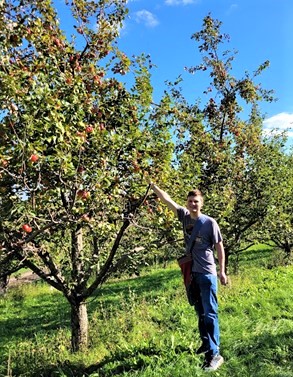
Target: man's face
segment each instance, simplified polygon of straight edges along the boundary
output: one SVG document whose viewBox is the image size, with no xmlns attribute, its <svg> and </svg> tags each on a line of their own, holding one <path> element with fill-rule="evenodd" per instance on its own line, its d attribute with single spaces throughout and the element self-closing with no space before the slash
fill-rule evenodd
<svg viewBox="0 0 293 377">
<path fill-rule="evenodd" d="M 201 209 L 203 205 L 203 201 L 201 196 L 189 196 L 187 199 L 187 208 L 190 212 L 195 214 L 199 212 L 200 212 Z"/>
</svg>

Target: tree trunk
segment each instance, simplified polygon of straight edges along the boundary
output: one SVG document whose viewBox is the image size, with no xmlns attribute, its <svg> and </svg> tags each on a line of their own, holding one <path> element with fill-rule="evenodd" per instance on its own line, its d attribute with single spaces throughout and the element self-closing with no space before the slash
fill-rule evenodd
<svg viewBox="0 0 293 377">
<path fill-rule="evenodd" d="M 2 294 L 6 293 L 9 280 L 9 276 L 7 275 L 3 275 L 0 279 L 0 294 Z"/>
<path fill-rule="evenodd" d="M 292 255 L 292 244 L 291 246 L 288 240 L 286 240 L 286 242 L 284 246 L 285 253 L 286 263 L 286 264 L 290 262 Z"/>
<path fill-rule="evenodd" d="M 75 301 L 74 303 L 70 303 L 71 307 L 71 346 L 73 352 L 81 351 L 86 349 L 88 345 L 88 319 L 86 302 L 76 303 Z"/>
</svg>

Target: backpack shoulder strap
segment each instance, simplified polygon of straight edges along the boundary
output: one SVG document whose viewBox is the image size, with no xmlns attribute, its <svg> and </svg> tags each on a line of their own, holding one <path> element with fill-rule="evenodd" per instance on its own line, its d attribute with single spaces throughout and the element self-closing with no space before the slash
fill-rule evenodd
<svg viewBox="0 0 293 377">
<path fill-rule="evenodd" d="M 192 232 L 187 246 L 186 247 L 186 253 L 190 253 L 192 250 L 195 240 L 196 236 L 198 233 L 201 227 L 207 219 L 205 215 L 201 215 L 196 221 L 192 230 Z"/>
</svg>

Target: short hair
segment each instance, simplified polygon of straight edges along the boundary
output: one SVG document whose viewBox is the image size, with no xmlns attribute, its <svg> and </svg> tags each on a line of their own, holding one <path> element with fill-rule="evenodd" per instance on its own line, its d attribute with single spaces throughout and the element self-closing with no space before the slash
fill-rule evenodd
<svg viewBox="0 0 293 377">
<path fill-rule="evenodd" d="M 190 191 L 189 191 L 187 195 L 187 199 L 188 198 L 192 196 L 200 196 L 203 200 L 203 196 L 202 192 L 198 189 L 194 189 Z"/>
</svg>

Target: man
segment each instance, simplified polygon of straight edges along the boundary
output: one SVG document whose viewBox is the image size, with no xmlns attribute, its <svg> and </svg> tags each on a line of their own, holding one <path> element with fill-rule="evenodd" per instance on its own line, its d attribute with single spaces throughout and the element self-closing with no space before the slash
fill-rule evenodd
<svg viewBox="0 0 293 377">
<path fill-rule="evenodd" d="M 202 213 L 203 201 L 202 193 L 198 190 L 193 190 L 188 193 L 187 198 L 187 204 L 185 208 L 174 202 L 168 194 L 153 183 L 151 183 L 151 188 L 167 207 L 172 210 L 182 224 L 186 248 L 186 251 L 191 252 L 193 261 L 192 270 L 192 282 L 194 291 L 197 292 L 194 306 L 198 316 L 198 326 L 202 344 L 196 352 L 199 354 L 204 353 L 205 357 L 203 369 L 212 371 L 218 369 L 224 361 L 223 357 L 219 354 L 220 336 L 218 314 L 217 289 L 217 275 L 216 266 L 212 249 L 216 248 L 219 265 L 219 277 L 221 284 L 227 285 L 227 278 L 225 272 L 225 256 L 221 233 L 217 222 L 212 218 Z M 196 225 L 195 232 L 191 237 L 193 227 Z"/>
</svg>

